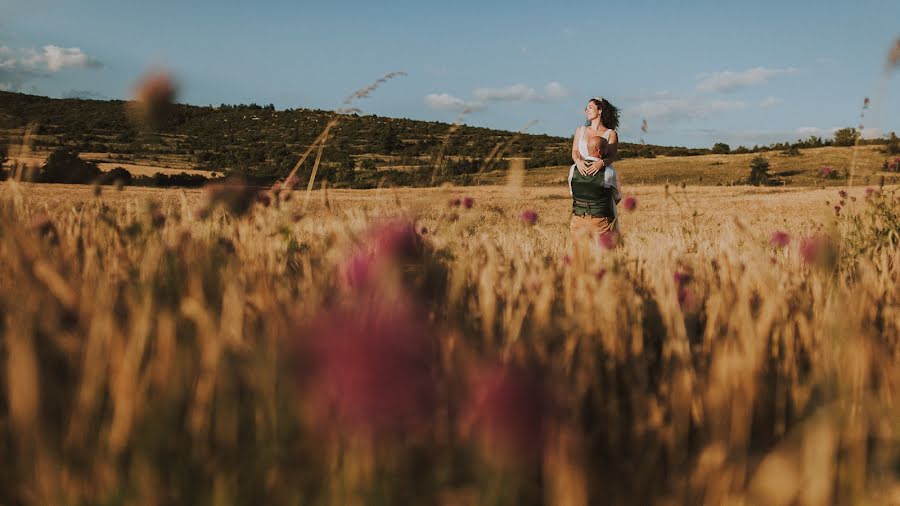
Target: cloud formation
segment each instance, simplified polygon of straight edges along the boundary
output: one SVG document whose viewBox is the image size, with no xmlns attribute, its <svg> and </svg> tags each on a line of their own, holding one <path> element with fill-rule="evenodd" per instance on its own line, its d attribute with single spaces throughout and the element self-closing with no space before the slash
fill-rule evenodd
<svg viewBox="0 0 900 506">
<path fill-rule="evenodd" d="M 22 89 L 27 82 L 36 78 L 47 77 L 66 68 L 88 69 L 103 67 L 99 61 L 83 52 L 80 48 L 75 47 L 67 48 L 54 45 L 44 45 L 40 51 L 32 48 L 15 49 L 0 45 L 0 90 L 9 91 L 17 91 Z"/>
<path fill-rule="evenodd" d="M 462 99 L 446 93 L 433 93 L 425 96 L 424 99 L 425 104 L 429 107 L 436 110 L 460 112 L 464 110 L 476 110 L 479 108 L 477 104 L 472 104 L 468 103 Z"/>
<path fill-rule="evenodd" d="M 475 100 L 481 102 L 533 102 L 541 99 L 540 95 L 534 89 L 522 84 L 515 84 L 501 88 L 478 88 L 473 91 L 472 95 Z"/>
<path fill-rule="evenodd" d="M 781 68 L 766 68 L 761 66 L 737 72 L 729 71 L 725 71 L 702 74 L 697 78 L 701 80 L 695 85 L 698 92 L 732 92 L 739 89 L 764 84 L 778 76 L 795 73 L 797 69 L 793 67 Z"/>
<path fill-rule="evenodd" d="M 750 105 L 744 101 L 732 100 L 712 100 L 698 97 L 682 98 L 664 96 L 657 99 L 650 99 L 640 102 L 633 110 L 632 116 L 646 119 L 656 125 L 666 125 L 688 120 L 703 118 L 715 113 L 747 109 Z"/>
<path fill-rule="evenodd" d="M 568 97 L 571 93 L 565 86 L 555 80 L 545 85 L 541 94 L 534 88 L 521 83 L 499 88 L 484 87 L 476 88 L 472 93 L 472 99 L 468 101 L 447 93 L 434 93 L 426 95 L 424 99 L 427 106 L 436 110 L 460 111 L 467 110 L 472 111 L 485 109 L 489 103 L 526 103 L 547 102 Z"/>
</svg>

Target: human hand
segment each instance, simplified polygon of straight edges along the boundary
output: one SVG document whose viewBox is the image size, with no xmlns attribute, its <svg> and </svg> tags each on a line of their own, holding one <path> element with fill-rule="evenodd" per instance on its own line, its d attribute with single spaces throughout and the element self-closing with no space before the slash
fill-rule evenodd
<svg viewBox="0 0 900 506">
<path fill-rule="evenodd" d="M 578 160 L 576 163 L 576 167 L 579 172 L 582 176 L 586 176 L 588 175 L 587 170 L 588 170 L 583 160 Z"/>
<path fill-rule="evenodd" d="M 596 161 L 598 162 L 594 162 L 591 166 L 587 168 L 586 173 L 587 176 L 592 176 L 596 174 L 603 168 L 603 164 L 602 161 Z"/>
</svg>

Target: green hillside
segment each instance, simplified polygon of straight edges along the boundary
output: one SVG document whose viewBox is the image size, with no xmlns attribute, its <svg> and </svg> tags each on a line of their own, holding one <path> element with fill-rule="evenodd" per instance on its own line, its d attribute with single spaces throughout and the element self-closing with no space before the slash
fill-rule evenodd
<svg viewBox="0 0 900 506">
<path fill-rule="evenodd" d="M 226 105 L 207 107 L 177 104 L 157 132 L 142 132 L 129 121 L 124 101 L 58 99 L 0 91 L 0 146 L 20 146 L 26 126 L 32 125 L 27 163 L 39 167 L 51 152 L 67 149 L 107 170 L 120 166 L 137 175 L 151 176 L 156 172 L 172 175 L 183 171 L 195 174 L 239 174 L 264 181 L 283 177 L 316 139 L 334 113 L 330 111 L 307 109 L 276 110 L 273 105 Z M 467 126 L 456 128 L 446 123 L 353 114 L 343 116 L 329 137 L 317 178 L 338 186 L 409 185 L 431 185 L 436 159 L 444 153 L 436 182 L 475 183 L 474 173 L 507 166 L 501 158 L 525 158 L 528 170 L 569 165 L 570 138 L 527 134 Z M 626 161 L 663 157 L 701 168 L 687 160 L 731 148 L 719 143 L 712 150 L 620 143 L 619 157 Z M 735 149 L 736 153 L 789 149 L 789 144 Z M 830 140 L 815 139 L 792 145 L 803 148 L 825 146 Z M 309 174 L 312 164 L 310 159 L 300 172 L 301 179 Z M 647 173 L 647 180 L 659 179 Z M 648 165 L 660 167 L 659 161 Z"/>
</svg>

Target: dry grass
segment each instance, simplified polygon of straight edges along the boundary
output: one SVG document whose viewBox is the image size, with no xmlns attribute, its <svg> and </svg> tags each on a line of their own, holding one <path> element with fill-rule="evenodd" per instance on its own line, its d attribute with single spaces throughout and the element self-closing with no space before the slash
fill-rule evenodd
<svg viewBox="0 0 900 506">
<path fill-rule="evenodd" d="M 825 147 L 800 150 L 801 156 L 784 156 L 779 152 L 679 157 L 634 158 L 617 161 L 615 165 L 624 185 L 647 184 L 684 183 L 694 185 L 730 185 L 747 178 L 751 159 L 757 156 L 765 156 L 770 163 L 769 174 L 773 180 L 782 181 L 788 186 L 846 185 L 846 180 L 824 180 L 819 175 L 819 170 L 825 165 L 841 171 L 850 169 L 853 147 Z M 881 173 L 884 160 L 889 156 L 881 152 L 882 146 L 860 146 L 858 150 L 854 185 L 876 185 L 881 175 L 900 180 L 900 175 Z M 555 167 L 530 171 L 529 184 L 536 186 L 557 185 L 564 183 L 568 168 Z M 498 172 L 497 176 L 502 178 L 503 174 Z"/>
<path fill-rule="evenodd" d="M 143 163 L 133 163 L 141 161 L 129 156 L 129 161 L 120 161 L 113 159 L 109 153 L 81 153 L 79 158 L 97 163 L 98 167 L 103 171 L 108 171 L 118 167 L 126 168 L 133 176 L 151 176 L 157 173 L 171 175 L 183 173 L 202 175 L 209 177 L 211 171 L 194 169 L 195 165 L 180 159 L 179 157 L 165 157 L 158 162 L 148 160 Z M 8 167 L 25 164 L 29 167 L 37 169 L 44 165 L 49 154 L 44 152 L 36 152 L 24 157 L 20 156 L 11 157 L 3 166 Z"/>
<path fill-rule="evenodd" d="M 30 503 L 513 504 L 886 504 L 899 501 L 900 275 L 896 192 L 867 199 L 862 188 L 854 188 L 837 223 L 831 208 L 841 197 L 831 190 L 630 186 L 639 207 L 622 218 L 623 245 L 607 252 L 591 242 L 568 246 L 566 188 L 451 188 L 313 192 L 305 214 L 300 191 L 238 219 L 219 209 L 201 222 L 192 211 L 212 193 L 134 188 L 94 197 L 88 187 L 7 183 L 0 187 L 0 452 L 0 503 Z M 799 247 L 802 236 L 835 233 L 825 252 L 841 244 L 840 262 Z M 787 231 L 793 243 L 782 251 L 767 242 L 775 230 Z M 465 194 L 475 198 L 473 209 L 447 207 L 448 199 Z M 522 210 L 536 209 L 540 220 L 530 227 L 517 219 Z M 415 218 L 418 235 L 404 224 Z M 379 226 L 382 217 L 403 217 Z"/>
</svg>

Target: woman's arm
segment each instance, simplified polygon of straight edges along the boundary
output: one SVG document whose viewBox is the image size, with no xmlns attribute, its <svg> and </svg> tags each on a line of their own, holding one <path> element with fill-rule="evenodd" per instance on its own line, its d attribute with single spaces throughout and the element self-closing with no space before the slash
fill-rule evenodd
<svg viewBox="0 0 900 506">
<path fill-rule="evenodd" d="M 578 135 L 581 127 L 577 128 L 574 135 L 573 134 L 572 152 L 572 159 L 576 166 L 579 172 L 583 175 L 587 175 L 586 168 L 584 161 L 580 154 L 578 147 Z"/>
<path fill-rule="evenodd" d="M 587 175 L 594 175 L 602 169 L 611 164 L 615 161 L 617 153 L 618 139 L 617 134 L 614 130 L 610 135 L 610 136 L 605 148 L 601 154 L 602 156 L 600 163 L 596 163 L 587 169 Z"/>
</svg>

